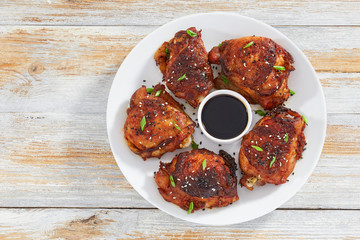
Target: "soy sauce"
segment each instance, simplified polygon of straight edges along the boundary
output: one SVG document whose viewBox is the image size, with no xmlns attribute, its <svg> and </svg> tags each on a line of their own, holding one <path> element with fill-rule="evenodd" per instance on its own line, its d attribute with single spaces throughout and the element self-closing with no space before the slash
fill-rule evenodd
<svg viewBox="0 0 360 240">
<path fill-rule="evenodd" d="M 223 94 L 224 95 L 219 95 L 212 98 L 204 105 L 202 112 L 202 121 L 205 128 L 208 133 L 214 137 L 220 139 L 230 139 L 235 137 L 239 135 L 243 132 L 246 127 L 248 120 L 247 111 L 245 105 L 238 99 L 232 96 Z"/>
</svg>

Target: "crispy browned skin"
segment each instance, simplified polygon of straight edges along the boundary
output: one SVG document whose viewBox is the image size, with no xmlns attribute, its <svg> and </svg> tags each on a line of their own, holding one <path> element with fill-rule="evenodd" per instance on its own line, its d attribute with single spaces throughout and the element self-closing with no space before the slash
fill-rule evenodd
<svg viewBox="0 0 360 240">
<path fill-rule="evenodd" d="M 283 48 L 270 39 L 263 37 L 250 36 L 242 38 L 224 41 L 220 47 L 214 47 L 209 54 L 209 62 L 217 64 L 221 64 L 222 69 L 221 73 L 215 80 L 215 87 L 222 89 L 230 89 L 238 92 L 244 96 L 250 103 L 258 103 L 265 109 L 271 109 L 285 102 L 289 96 L 289 91 L 287 83 L 290 72 L 294 70 L 292 56 Z M 272 66 L 284 66 L 286 71 L 276 70 Z M 254 42 L 251 46 L 244 48 L 249 42 Z M 228 79 L 228 84 L 223 81 L 224 76 Z"/>
<path fill-rule="evenodd" d="M 292 172 L 295 166 L 296 161 L 302 157 L 302 153 L 306 142 L 303 131 L 305 127 L 305 123 L 302 117 L 296 112 L 284 107 L 281 107 L 268 114 L 258 121 L 252 130 L 243 138 L 239 155 L 239 159 L 240 167 L 244 175 L 241 179 L 241 185 L 246 187 L 252 191 L 254 185 L 263 185 L 266 183 L 276 184 L 276 185 L 285 183 L 288 177 Z M 259 146 L 263 151 L 256 150 L 252 146 Z M 275 156 L 275 162 L 270 166 L 271 162 Z M 288 141 L 287 139 L 286 135 L 288 135 Z"/>
<path fill-rule="evenodd" d="M 132 96 L 130 101 L 130 105 L 127 111 L 128 116 L 124 125 L 124 135 L 130 149 L 135 153 L 139 155 L 145 160 L 151 157 L 156 157 L 160 158 L 164 153 L 173 151 L 179 148 L 183 148 L 189 146 L 192 140 L 192 135 L 194 131 L 195 123 L 183 110 L 179 104 L 165 91 L 165 87 L 161 84 L 156 85 L 152 94 L 148 94 L 144 85 L 136 91 Z M 141 130 L 140 122 L 145 115 L 146 120 L 146 124 L 143 130 Z M 160 95 L 156 97 L 155 93 L 161 89 Z M 175 123 L 176 123 L 181 130 L 177 129 Z"/>
<path fill-rule="evenodd" d="M 191 202 L 193 202 L 193 210 L 216 207 L 224 207 L 238 200 L 237 190 L 236 165 L 235 160 L 228 154 L 224 151 L 220 150 L 219 155 L 205 149 L 196 149 L 189 152 L 184 152 L 175 157 L 170 163 L 164 163 L 160 162 L 160 169 L 155 175 L 155 180 L 159 188 L 158 189 L 160 193 L 165 200 L 173 203 L 179 206 L 184 210 L 188 210 Z M 173 187 L 170 180 L 170 176 L 174 178 L 175 187 Z M 204 171 L 203 167 L 203 162 L 206 158 L 206 167 Z"/>
<path fill-rule="evenodd" d="M 163 74 L 166 85 L 169 89 L 177 97 L 185 99 L 192 107 L 197 107 L 213 86 L 213 74 L 208 60 L 208 56 L 201 37 L 201 31 L 197 31 L 193 26 L 189 29 L 198 35 L 192 37 L 185 31 L 180 31 L 175 34 L 175 37 L 168 42 L 164 42 L 162 46 L 157 51 L 154 56 L 156 62 Z M 186 75 L 185 79 L 178 81 L 184 74 Z"/>
</svg>

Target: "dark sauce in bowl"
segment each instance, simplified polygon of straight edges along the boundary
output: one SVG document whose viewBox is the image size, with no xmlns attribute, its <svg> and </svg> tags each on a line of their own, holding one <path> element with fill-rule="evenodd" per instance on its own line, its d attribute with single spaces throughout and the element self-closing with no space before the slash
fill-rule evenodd
<svg viewBox="0 0 360 240">
<path fill-rule="evenodd" d="M 206 102 L 202 110 L 201 116 L 201 120 L 203 124 L 206 131 L 212 136 L 216 138 L 225 140 L 234 138 L 240 135 L 245 129 L 247 125 L 248 121 L 247 109 L 242 101 L 230 95 L 222 94 L 223 95 L 218 95 L 212 98 Z"/>
</svg>

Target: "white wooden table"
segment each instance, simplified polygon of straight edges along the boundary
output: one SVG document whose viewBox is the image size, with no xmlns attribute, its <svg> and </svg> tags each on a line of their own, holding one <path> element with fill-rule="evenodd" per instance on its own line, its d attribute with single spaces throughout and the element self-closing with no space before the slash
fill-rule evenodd
<svg viewBox="0 0 360 240">
<path fill-rule="evenodd" d="M 360 2 L 343 0 L 283 1 L 217 1 L 204 0 L 196 1 L 176 1 L 68 0 L 2 0 L 0 6 L 0 239 L 179 239 L 347 239 L 360 238 L 360 15 Z M 317 72 L 325 93 L 328 113 L 327 137 L 321 157 L 315 170 L 300 192 L 280 208 L 269 214 L 253 221 L 224 227 L 208 227 L 183 221 L 170 216 L 155 208 L 138 195 L 122 175 L 112 155 L 107 138 L 105 118 L 107 97 L 114 75 L 125 57 L 140 40 L 159 26 L 178 17 L 196 12 L 232 11 L 264 21 L 281 31 L 299 46 L 310 60 Z"/>
</svg>

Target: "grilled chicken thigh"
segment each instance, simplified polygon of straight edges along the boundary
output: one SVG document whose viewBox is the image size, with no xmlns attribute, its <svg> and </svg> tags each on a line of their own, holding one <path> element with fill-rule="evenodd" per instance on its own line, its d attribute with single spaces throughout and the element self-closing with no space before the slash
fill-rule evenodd
<svg viewBox="0 0 360 240">
<path fill-rule="evenodd" d="M 208 60 L 208 56 L 201 37 L 201 31 L 197 31 L 193 26 L 187 30 L 180 31 L 175 34 L 175 37 L 168 42 L 164 42 L 154 55 L 155 60 L 160 69 L 163 74 L 166 85 L 169 89 L 177 97 L 185 99 L 192 107 L 197 107 L 213 86 L 213 74 Z"/>
<path fill-rule="evenodd" d="M 196 149 L 189 152 L 184 152 L 179 154 L 169 163 L 164 163 L 160 162 L 160 169 L 155 175 L 155 180 L 158 186 L 158 190 L 164 199 L 177 205 L 189 213 L 195 210 L 216 207 L 224 207 L 238 200 L 237 189 L 236 164 L 233 158 L 224 151 L 220 150 L 219 155 L 205 149 Z"/>
<path fill-rule="evenodd" d="M 145 160 L 151 157 L 156 157 L 160 158 L 164 153 L 173 151 L 179 148 L 183 148 L 189 146 L 192 140 L 192 135 L 194 131 L 195 123 L 183 110 L 179 104 L 166 91 L 163 85 L 157 84 L 152 93 L 148 94 L 145 85 L 138 89 L 132 96 L 130 101 L 130 105 L 127 111 L 128 116 L 124 125 L 124 135 L 129 148 L 135 153 L 139 155 Z"/>
<path fill-rule="evenodd" d="M 289 90 L 287 84 L 290 72 L 294 70 L 292 56 L 286 50 L 269 38 L 252 36 L 223 41 L 220 45 L 213 48 L 209 54 L 209 62 L 216 64 L 221 64 L 221 74 L 215 80 L 215 87 L 222 89 L 230 89 L 238 92 L 244 96 L 251 104 L 259 103 L 264 109 L 271 109 L 285 102 L 289 96 Z"/>
<path fill-rule="evenodd" d="M 254 185 L 263 185 L 269 183 L 277 185 L 285 183 L 288 177 L 292 172 L 298 159 L 302 158 L 302 153 L 306 144 L 305 137 L 303 131 L 305 127 L 305 123 L 302 117 L 296 112 L 284 107 L 276 109 L 258 121 L 252 130 L 243 138 L 239 155 L 239 159 L 240 167 L 244 175 L 241 179 L 241 184 L 252 191 Z"/>
</svg>

